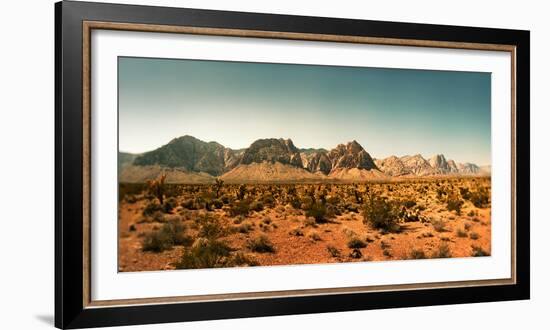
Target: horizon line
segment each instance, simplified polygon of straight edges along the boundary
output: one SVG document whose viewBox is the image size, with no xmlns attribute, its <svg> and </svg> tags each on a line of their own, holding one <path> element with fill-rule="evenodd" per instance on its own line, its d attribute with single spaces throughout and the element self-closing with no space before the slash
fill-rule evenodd
<svg viewBox="0 0 550 330">
<path fill-rule="evenodd" d="M 340 145 L 345 145 L 350 143 L 354 141 L 358 143 L 374 160 L 382 160 L 394 156 L 398 158 L 409 156 L 421 156 L 424 160 L 428 160 L 434 156 L 441 155 L 445 157 L 446 161 L 453 161 L 459 164 L 473 164 L 479 166 L 492 166 L 492 161 L 491 163 L 479 164 L 469 161 L 457 161 L 451 158 L 447 158 L 446 153 L 435 153 L 430 156 L 426 157 L 420 153 L 410 153 L 399 156 L 395 154 L 391 154 L 387 156 L 383 157 L 376 157 L 363 147 L 363 145 L 355 139 L 351 139 L 353 140 L 342 143 L 339 143 L 335 146 L 331 148 L 317 147 L 309 147 L 303 148 L 295 145 L 296 148 L 300 150 L 314 149 L 317 150 L 321 149 L 329 151 Z M 229 147 L 217 141 L 206 141 L 196 137 L 188 134 L 185 134 L 180 136 L 173 138 L 168 142 L 154 149 L 146 151 L 141 152 L 137 152 L 123 151 L 118 148 L 118 153 L 124 153 L 136 155 L 144 154 L 148 152 L 151 152 L 169 144 L 171 142 L 176 139 L 186 137 L 190 137 L 205 143 L 215 143 L 219 144 L 225 148 L 231 149 L 233 151 L 246 149 L 250 147 L 253 143 L 259 140 L 274 139 L 290 140 L 294 145 L 294 141 L 290 138 L 285 138 L 281 137 L 277 138 L 260 138 L 256 139 L 246 147 L 239 148 Z"/>
</svg>

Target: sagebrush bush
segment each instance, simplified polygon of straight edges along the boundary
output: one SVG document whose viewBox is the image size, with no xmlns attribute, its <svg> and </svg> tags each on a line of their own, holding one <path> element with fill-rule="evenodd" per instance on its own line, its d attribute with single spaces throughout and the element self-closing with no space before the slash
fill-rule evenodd
<svg viewBox="0 0 550 330">
<path fill-rule="evenodd" d="M 450 195 L 447 199 L 447 204 L 446 206 L 447 210 L 451 211 L 455 211 L 459 216 L 461 213 L 461 209 L 464 202 L 463 200 L 454 195 Z"/>
<path fill-rule="evenodd" d="M 188 246 L 192 244 L 193 238 L 186 234 L 186 227 L 175 220 L 164 224 L 158 231 L 154 231 L 145 235 L 142 244 L 143 251 L 160 252 L 170 249 L 175 245 L 181 245 Z"/>
<path fill-rule="evenodd" d="M 152 216 L 155 212 L 162 211 L 162 207 L 158 202 L 154 201 L 150 201 L 145 207 L 143 210 L 142 214 L 145 216 Z"/>
<path fill-rule="evenodd" d="M 395 204 L 385 198 L 377 196 L 370 196 L 368 197 L 363 209 L 364 224 L 370 224 L 373 228 L 382 230 L 388 232 L 397 232 L 400 228 L 398 216 L 399 211 Z"/>
<path fill-rule="evenodd" d="M 476 246 L 472 245 L 472 256 L 475 257 L 489 256 L 491 254 L 481 248 L 480 246 Z"/>
<path fill-rule="evenodd" d="M 210 239 L 215 239 L 223 236 L 227 234 L 226 228 L 221 224 L 219 219 L 217 217 L 206 214 L 197 217 L 195 221 L 198 226 L 198 236 Z"/>
<path fill-rule="evenodd" d="M 347 246 L 352 249 L 354 249 L 365 248 L 367 245 L 364 241 L 356 237 L 352 237 L 347 243 Z"/>
<path fill-rule="evenodd" d="M 456 233 L 457 237 L 459 237 L 463 238 L 468 236 L 467 232 L 459 228 L 460 229 L 457 229 Z"/>
<path fill-rule="evenodd" d="M 196 242 L 191 249 L 185 251 L 179 262 L 175 264 L 177 269 L 191 269 L 226 267 L 230 264 L 230 254 L 232 250 L 226 243 L 215 240 L 201 239 Z"/>
<path fill-rule="evenodd" d="M 250 202 L 249 209 L 252 211 L 260 212 L 261 211 L 264 209 L 264 204 L 260 201 L 253 201 L 251 204 Z"/>
<path fill-rule="evenodd" d="M 433 227 L 436 232 L 446 232 L 447 230 L 446 226 L 446 222 L 442 220 L 434 220 L 431 222 Z"/>
<path fill-rule="evenodd" d="M 450 258 L 453 256 L 452 255 L 451 251 L 447 243 L 443 243 L 436 249 L 438 250 L 434 251 L 433 258 Z"/>
<path fill-rule="evenodd" d="M 426 259 L 427 257 L 424 251 L 420 249 L 413 249 L 410 254 L 410 258 L 413 259 Z"/>
<path fill-rule="evenodd" d="M 167 199 L 166 199 L 163 204 L 162 207 L 162 211 L 165 213 L 171 213 L 172 210 L 177 206 L 177 202 L 175 198 L 171 197 Z"/>
<path fill-rule="evenodd" d="M 309 217 L 313 217 L 317 223 L 322 223 L 327 222 L 328 218 L 328 214 L 326 206 L 321 203 L 315 203 L 310 206 L 310 208 L 306 210 L 306 216 Z"/>
<path fill-rule="evenodd" d="M 340 250 L 335 247 L 331 245 L 329 245 L 328 247 L 327 245 L 327 250 L 332 257 L 340 257 L 341 255 L 341 254 Z"/>
<path fill-rule="evenodd" d="M 469 199 L 477 208 L 486 208 L 489 206 L 490 202 L 490 197 L 489 190 L 481 187 L 472 192 Z"/>
<path fill-rule="evenodd" d="M 262 235 L 248 241 L 247 245 L 250 250 L 254 252 L 265 253 L 273 253 L 275 252 L 275 248 L 271 242 L 269 240 L 267 236 L 263 235 Z"/>
<path fill-rule="evenodd" d="M 241 215 L 244 216 L 248 216 L 248 215 L 250 211 L 250 204 L 249 202 L 245 200 L 241 200 L 234 203 L 231 207 L 228 213 L 232 216 L 237 216 Z"/>
</svg>

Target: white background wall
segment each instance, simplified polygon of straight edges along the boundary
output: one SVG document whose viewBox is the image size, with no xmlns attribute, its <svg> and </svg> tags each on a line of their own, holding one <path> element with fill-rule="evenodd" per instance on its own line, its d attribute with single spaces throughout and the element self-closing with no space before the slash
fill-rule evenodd
<svg viewBox="0 0 550 330">
<path fill-rule="evenodd" d="M 524 29 L 531 30 L 531 118 L 532 266 L 532 299 L 528 301 L 382 310 L 188 323 L 180 324 L 142 326 L 143 329 L 255 329 L 305 328 L 320 329 L 342 328 L 346 329 L 375 328 L 442 329 L 547 328 L 549 322 L 546 313 L 550 305 L 550 270 L 548 237 L 550 230 L 547 199 L 549 180 L 547 145 L 550 141 L 548 125 L 550 104 L 548 94 L 550 25 L 545 1 L 470 0 L 452 1 L 429 0 L 361 1 L 303 1 L 293 0 L 259 1 L 232 0 L 172 1 L 117 1 L 117 2 L 318 16 Z M 6 1 L 0 11 L 0 173 L 0 329 L 39 329 L 53 327 L 54 235 L 54 128 L 54 32 L 53 1 L 49 0 Z"/>
</svg>

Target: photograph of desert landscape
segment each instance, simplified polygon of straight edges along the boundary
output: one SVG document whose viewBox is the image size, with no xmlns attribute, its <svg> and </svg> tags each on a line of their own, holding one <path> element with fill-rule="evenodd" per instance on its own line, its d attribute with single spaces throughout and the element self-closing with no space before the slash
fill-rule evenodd
<svg viewBox="0 0 550 330">
<path fill-rule="evenodd" d="M 491 255 L 491 79 L 488 73 L 313 65 L 121 57 L 118 61 L 119 78 L 118 223 L 118 270 L 122 272 L 238 267 L 393 261 L 424 259 L 486 257 Z"/>
</svg>

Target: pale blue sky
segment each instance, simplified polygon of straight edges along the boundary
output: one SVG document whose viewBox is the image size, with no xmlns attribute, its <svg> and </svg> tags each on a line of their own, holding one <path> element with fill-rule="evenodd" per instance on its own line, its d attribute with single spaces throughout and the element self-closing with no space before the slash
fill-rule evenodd
<svg viewBox="0 0 550 330">
<path fill-rule="evenodd" d="M 381 158 L 391 155 L 422 154 L 425 158 L 440 153 L 459 162 L 473 162 L 481 165 L 490 164 L 490 73 L 484 73 L 305 65 L 135 58 L 120 57 L 119 62 L 119 147 L 121 151 L 140 153 L 158 148 L 177 136 L 190 135 L 205 141 L 216 141 L 230 148 L 245 148 L 258 138 L 291 138 L 298 148 L 330 148 L 355 139 L 374 157 Z"/>
</svg>

